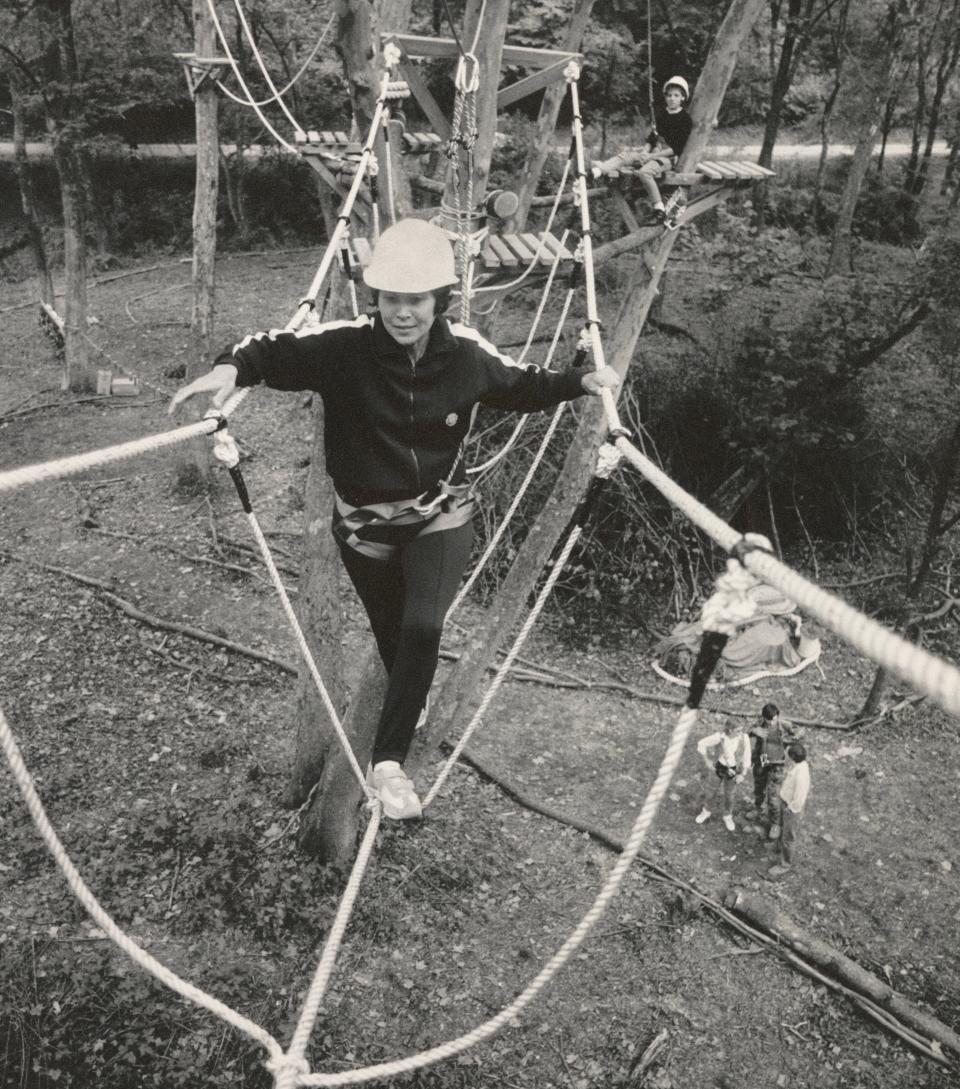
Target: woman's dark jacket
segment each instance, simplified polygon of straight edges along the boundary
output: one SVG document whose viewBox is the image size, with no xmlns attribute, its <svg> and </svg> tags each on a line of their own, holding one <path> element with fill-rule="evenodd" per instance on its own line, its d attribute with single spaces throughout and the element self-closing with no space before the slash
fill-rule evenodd
<svg viewBox="0 0 960 1089">
<path fill-rule="evenodd" d="M 338 495 L 354 506 L 417 497 L 435 487 L 457 464 L 451 484 L 463 480 L 464 467 L 457 454 L 470 426 L 473 407 L 478 403 L 501 409 L 525 412 L 545 409 L 583 394 L 581 380 L 590 368 L 573 368 L 561 374 L 516 364 L 468 326 L 435 319 L 424 354 L 414 365 L 406 349 L 392 338 L 377 315 L 303 328 L 297 332 L 275 331 L 251 335 L 218 357 L 215 364 L 232 363 L 238 368 L 237 385 L 243 387 L 261 383 L 280 390 L 314 390 L 324 401 L 326 464 Z"/>
</svg>

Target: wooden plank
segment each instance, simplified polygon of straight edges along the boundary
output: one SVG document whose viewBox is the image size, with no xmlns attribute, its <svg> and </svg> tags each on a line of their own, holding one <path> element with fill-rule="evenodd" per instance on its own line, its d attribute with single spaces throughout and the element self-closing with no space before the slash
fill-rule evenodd
<svg viewBox="0 0 960 1089">
<path fill-rule="evenodd" d="M 392 41 L 399 45 L 409 57 L 418 58 L 440 57 L 459 58 L 459 45 L 451 38 L 422 36 L 392 32 L 382 36 L 383 42 Z M 561 62 L 565 64 L 572 60 L 582 61 L 582 54 L 578 53 L 509 45 L 504 43 L 502 54 L 502 64 L 515 64 L 530 68 L 541 69 Z"/>
<path fill-rule="evenodd" d="M 736 165 L 743 170 L 749 177 L 764 178 L 771 175 L 773 172 L 768 172 L 763 168 L 757 164 L 746 161 L 738 161 Z"/>
<path fill-rule="evenodd" d="M 516 267 L 519 262 L 510 248 L 505 244 L 500 236 L 489 235 L 487 241 L 491 249 L 502 265 L 506 267 Z"/>
<path fill-rule="evenodd" d="M 718 172 L 722 178 L 736 178 L 740 176 L 737 171 L 728 164 L 714 161 L 704 161 L 698 165 L 705 173 L 708 169 Z"/>
<path fill-rule="evenodd" d="M 497 106 L 498 110 L 542 89 L 562 77 L 568 61 L 564 60 L 553 64 L 519 80 L 512 84 L 499 90 L 497 94 Z"/>
<path fill-rule="evenodd" d="M 347 146 L 350 142 L 350 139 L 347 133 L 342 131 L 336 131 L 334 135 L 337 145 Z"/>
<path fill-rule="evenodd" d="M 488 270 L 494 270 L 501 268 L 501 263 L 489 243 L 489 239 L 486 239 L 483 245 L 480 256 L 483 267 Z"/>
<path fill-rule="evenodd" d="M 348 196 L 348 190 L 341 185 L 335 175 L 326 168 L 317 155 L 310 155 L 304 157 L 324 183 L 343 201 Z M 357 194 L 357 200 L 354 204 L 353 213 L 361 224 L 366 225 L 369 219 L 368 207 L 363 206 L 371 203 L 369 194 L 361 187 Z"/>
<path fill-rule="evenodd" d="M 528 265 L 534 262 L 534 252 L 527 247 L 518 235 L 514 234 L 504 234 L 500 238 L 510 250 L 515 253 L 521 262 Z"/>
<path fill-rule="evenodd" d="M 704 171 L 697 173 L 679 173 L 667 170 L 658 180 L 659 185 L 690 186 L 702 184 L 705 179 L 714 180 L 721 180 L 721 174 L 714 172 L 708 173 Z"/>
<path fill-rule="evenodd" d="M 548 268 L 554 264 L 554 256 L 547 244 L 541 245 L 541 240 L 536 234 L 529 232 L 524 232 L 519 235 L 521 240 L 528 248 L 533 255 L 539 253 L 538 262 Z"/>
<path fill-rule="evenodd" d="M 552 250 L 559 253 L 563 261 L 573 261 L 575 257 L 574 253 L 558 238 L 551 233 L 547 232 L 541 232 L 541 236 Z"/>
</svg>

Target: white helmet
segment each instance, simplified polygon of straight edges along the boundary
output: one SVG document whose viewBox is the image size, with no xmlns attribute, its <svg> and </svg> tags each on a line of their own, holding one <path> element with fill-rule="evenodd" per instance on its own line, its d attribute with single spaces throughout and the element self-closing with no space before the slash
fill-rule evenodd
<svg viewBox="0 0 960 1089">
<path fill-rule="evenodd" d="M 435 290 L 458 283 L 453 248 L 445 232 L 440 228 L 423 220 L 409 218 L 400 221 L 383 232 L 363 273 L 364 282 L 375 290 L 414 294 Z"/>
<path fill-rule="evenodd" d="M 676 87 L 681 90 L 684 96 L 684 100 L 688 101 L 690 97 L 689 87 L 687 81 L 681 76 L 673 76 L 663 86 L 664 95 L 671 86 Z"/>
</svg>

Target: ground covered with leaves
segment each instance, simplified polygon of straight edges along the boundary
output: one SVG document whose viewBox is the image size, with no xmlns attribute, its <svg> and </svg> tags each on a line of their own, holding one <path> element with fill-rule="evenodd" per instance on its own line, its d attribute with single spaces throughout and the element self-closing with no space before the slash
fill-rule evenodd
<svg viewBox="0 0 960 1089">
<path fill-rule="evenodd" d="M 120 926 L 166 965 L 288 1042 L 346 877 L 297 854 L 294 815 L 280 806 L 290 768 L 293 642 L 273 592 L 251 554 L 244 519 L 227 480 L 200 494 L 177 484 L 177 454 L 166 451 L 5 495 L 0 543 L 0 701 L 52 822 L 88 885 Z M 872 680 L 873 666 L 809 622 L 824 644 L 820 666 L 790 678 L 710 694 L 698 731 L 714 729 L 720 712 L 754 713 L 769 699 L 808 726 L 813 782 L 799 873 L 777 885 L 763 880 L 772 849 L 741 816 L 735 834 L 713 821 L 697 827 L 699 765 L 691 744 L 636 866 L 590 937 L 541 996 L 497 1036 L 458 1057 L 393 1081 L 397 1086 L 607 1089 L 647 1086 L 946 1089 L 957 1073 L 917 1056 L 832 993 L 724 925 L 707 904 L 734 887 L 764 893 L 807 932 L 830 943 L 960 1030 L 960 983 L 954 945 L 960 910 L 956 822 L 960 790 L 955 723 L 927 703 L 907 702 L 867 730 L 835 730 L 856 713 Z M 308 1053 L 312 1068 L 340 1072 L 409 1054 L 458 1036 L 496 1014 L 532 979 L 580 921 L 616 860 L 616 852 L 567 823 L 537 814 L 469 767 L 460 766 L 422 824 L 383 826 Z M 78 906 L 35 831 L 9 772 L 4 771 L 0 818 L 0 1083 L 5 1089 L 270 1086 L 260 1047 L 164 989 L 117 952 Z M 674 721 L 678 694 L 648 667 L 653 651 L 639 621 L 633 638 L 570 640 L 577 619 L 569 601 L 552 612 L 524 654 L 556 683 L 507 682 L 472 749 L 482 763 L 521 793 L 621 841 L 629 834 Z M 187 349 L 188 265 L 170 262 L 104 281 L 91 293 L 99 365 L 122 366 L 149 383 L 137 399 L 61 394 L 53 348 L 38 330 L 27 282 L 4 286 L 6 356 L 0 362 L 0 468 L 6 469 L 166 430 L 165 403 Z M 261 522 L 293 585 L 312 417 L 300 397 L 259 391 L 232 423 Z M 238 257 L 219 266 L 218 323 L 228 333 L 285 321 L 318 256 L 317 252 Z M 275 663 L 158 627 L 156 619 L 201 629 L 274 659 Z M 819 566 L 823 580 L 855 584 L 865 572 L 839 553 Z M 644 342 L 659 359 L 672 349 L 663 337 Z M 367 645 L 355 607 L 351 646 Z M 670 320 L 688 320 L 680 291 Z M 644 618 L 664 630 L 673 617 Z"/>
</svg>

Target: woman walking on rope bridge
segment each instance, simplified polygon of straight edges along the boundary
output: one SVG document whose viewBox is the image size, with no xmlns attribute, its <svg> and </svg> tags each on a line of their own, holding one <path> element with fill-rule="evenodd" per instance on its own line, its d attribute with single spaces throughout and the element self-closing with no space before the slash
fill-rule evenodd
<svg viewBox="0 0 960 1089">
<path fill-rule="evenodd" d="M 442 229 L 411 218 L 388 228 L 380 238 L 363 279 L 376 294 L 376 314 L 301 329 L 253 334 L 217 358 L 212 370 L 176 393 L 169 410 L 192 396 L 209 392 L 218 408 L 236 388 L 262 383 L 280 390 L 314 390 L 323 397 L 326 462 L 336 495 L 332 526 L 345 567 L 368 616 L 389 679 L 375 739 L 368 784 L 382 801 L 384 815 L 397 820 L 421 816 L 420 800 L 402 768 L 438 664 L 442 627 L 471 553 L 474 499 L 462 460 L 475 405 L 525 412 L 546 409 L 586 393 L 597 395 L 620 384 L 613 369 L 573 368 L 561 374 L 530 366 L 520 367 L 466 325 L 448 322 L 443 314 L 457 278 L 452 247 Z"/>
</svg>

